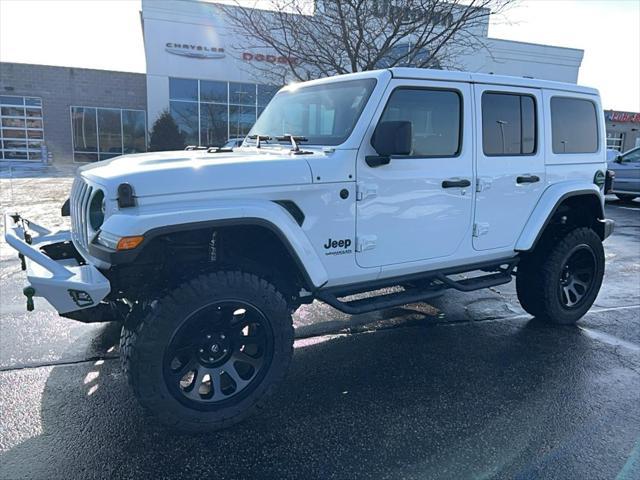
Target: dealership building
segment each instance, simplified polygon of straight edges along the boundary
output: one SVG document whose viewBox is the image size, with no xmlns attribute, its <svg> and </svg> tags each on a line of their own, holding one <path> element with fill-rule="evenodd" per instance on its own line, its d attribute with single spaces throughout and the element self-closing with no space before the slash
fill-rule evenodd
<svg viewBox="0 0 640 480">
<path fill-rule="evenodd" d="M 607 146 L 612 149 L 623 152 L 633 148 L 640 147 L 640 113 L 615 111 L 613 110 L 605 110 L 604 114 L 605 118 L 607 137 Z"/>
<path fill-rule="evenodd" d="M 213 1 L 171 0 L 161 2 L 142 0 L 141 22 L 146 60 L 146 74 L 13 63 L 0 63 L 1 162 L 32 162 L 77 163 L 99 161 L 123 154 L 144 151 L 148 148 L 148 130 L 163 111 L 170 111 L 189 145 L 219 145 L 231 138 L 242 137 L 247 133 L 264 107 L 280 86 L 261 81 L 256 66 L 263 67 L 287 60 L 265 52 L 238 48 L 237 36 L 225 21 L 224 15 Z M 468 55 L 460 55 L 455 62 L 468 71 L 531 77 L 576 83 L 583 55 L 582 50 L 488 38 L 488 17 L 480 29 L 485 48 Z M 638 122 L 626 121 L 615 124 L 621 130 L 611 141 L 623 147 L 629 142 L 635 142 L 625 128 Z"/>
</svg>

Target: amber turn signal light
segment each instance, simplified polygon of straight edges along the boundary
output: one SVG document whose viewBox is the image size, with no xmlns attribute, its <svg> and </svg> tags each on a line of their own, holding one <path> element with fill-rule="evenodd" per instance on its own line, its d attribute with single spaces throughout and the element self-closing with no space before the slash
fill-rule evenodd
<svg viewBox="0 0 640 480">
<path fill-rule="evenodd" d="M 122 237 L 118 242 L 116 248 L 117 251 L 124 250 L 130 250 L 136 248 L 143 241 L 144 237 L 142 236 L 131 236 L 129 237 Z"/>
</svg>

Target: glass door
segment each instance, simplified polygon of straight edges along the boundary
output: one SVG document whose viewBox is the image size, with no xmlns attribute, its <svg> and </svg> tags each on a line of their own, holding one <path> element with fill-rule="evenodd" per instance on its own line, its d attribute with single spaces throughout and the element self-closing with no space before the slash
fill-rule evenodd
<svg viewBox="0 0 640 480">
<path fill-rule="evenodd" d="M 0 161 L 43 161 L 42 154 L 42 149 L 44 138 L 42 103 L 41 98 L 35 97 L 14 96 L 2 95 L 0 99 Z"/>
</svg>

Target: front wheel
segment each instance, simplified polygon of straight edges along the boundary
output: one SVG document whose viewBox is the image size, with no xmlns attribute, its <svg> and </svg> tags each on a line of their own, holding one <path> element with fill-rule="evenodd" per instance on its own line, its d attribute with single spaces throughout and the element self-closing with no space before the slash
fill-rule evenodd
<svg viewBox="0 0 640 480">
<path fill-rule="evenodd" d="M 242 420 L 260 408 L 287 372 L 293 349 L 293 329 L 288 307 L 283 297 L 274 286 L 254 275 L 240 272 L 217 272 L 187 282 L 159 300 L 150 304 L 143 319 L 132 329 L 126 324 L 123 330 L 123 363 L 130 383 L 139 402 L 163 423 L 179 430 L 193 432 L 211 431 L 230 426 Z"/>
<path fill-rule="evenodd" d="M 518 297 L 524 309 L 535 316 L 552 323 L 561 324 L 574 324 L 591 308 L 598 294 L 603 280 L 605 259 L 601 240 L 595 232 L 588 228 L 577 228 L 556 239 L 553 243 L 545 242 L 543 247 L 533 253 L 523 265 L 524 269 L 518 271 L 517 286 Z"/>
</svg>

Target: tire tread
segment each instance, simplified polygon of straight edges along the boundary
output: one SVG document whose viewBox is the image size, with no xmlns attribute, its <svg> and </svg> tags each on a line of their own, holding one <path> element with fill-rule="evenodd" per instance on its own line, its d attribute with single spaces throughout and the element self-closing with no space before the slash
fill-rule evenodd
<svg viewBox="0 0 640 480">
<path fill-rule="evenodd" d="M 524 310 L 534 316 L 542 319 L 550 323 L 563 324 L 574 324 L 588 311 L 596 297 L 601 285 L 604 271 L 604 253 L 600 239 L 594 231 L 587 227 L 578 227 L 560 235 L 548 237 L 542 240 L 540 245 L 518 266 L 518 273 L 516 283 L 518 298 Z M 593 248 L 596 255 L 597 267 L 595 280 L 597 284 L 592 291 L 593 298 L 577 310 L 563 310 L 557 299 L 558 266 L 562 263 L 566 255 L 572 248 L 581 243 L 586 243 Z"/>
<path fill-rule="evenodd" d="M 205 275 L 201 275 L 181 285 L 158 300 L 151 303 L 140 319 L 124 324 L 120 342 L 122 368 L 135 395 L 144 409 L 167 426 L 183 431 L 194 432 L 210 431 L 226 428 L 263 409 L 281 381 L 285 378 L 293 353 L 294 328 L 287 304 L 282 294 L 271 284 L 253 274 L 239 271 L 220 271 Z M 153 339 L 161 338 L 163 328 L 167 328 L 167 323 L 175 323 L 176 316 L 184 315 L 185 308 L 198 303 L 216 290 L 239 289 L 250 292 L 258 297 L 267 309 L 276 314 L 270 319 L 275 339 L 280 338 L 274 345 L 273 362 L 268 373 L 270 383 L 257 395 L 261 385 L 249 395 L 250 405 L 240 411 L 227 414 L 220 410 L 221 415 L 205 415 L 211 412 L 200 412 L 183 416 L 176 414 L 174 409 L 167 415 L 167 402 L 177 402 L 166 390 L 148 379 L 157 378 L 150 361 L 155 347 L 163 350 L 164 345 L 156 344 Z M 278 364 L 272 373 L 277 358 Z"/>
</svg>

